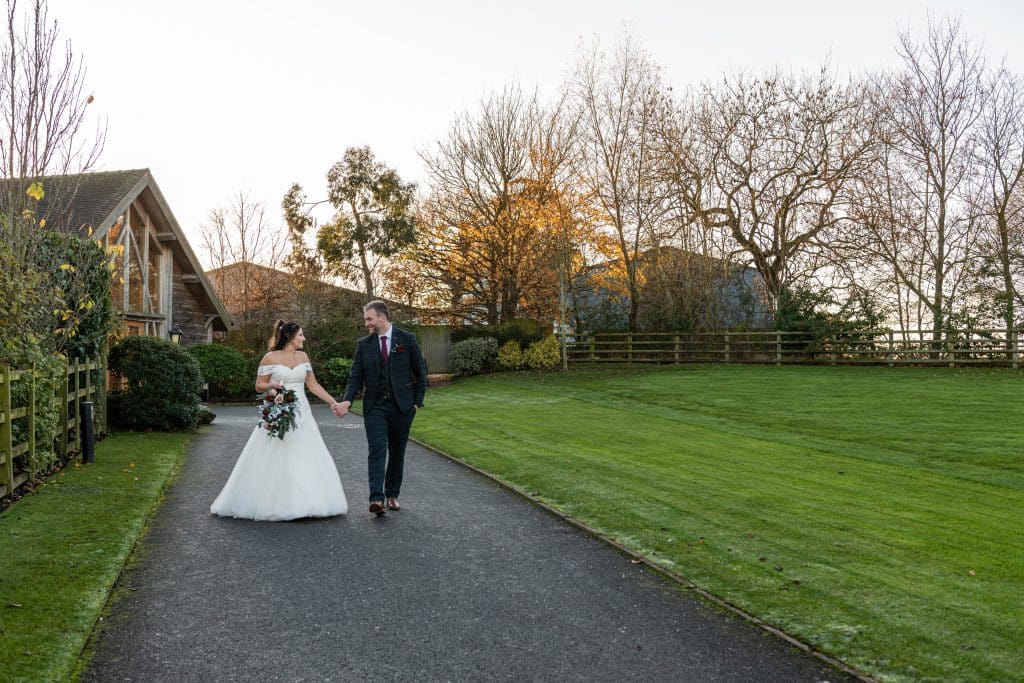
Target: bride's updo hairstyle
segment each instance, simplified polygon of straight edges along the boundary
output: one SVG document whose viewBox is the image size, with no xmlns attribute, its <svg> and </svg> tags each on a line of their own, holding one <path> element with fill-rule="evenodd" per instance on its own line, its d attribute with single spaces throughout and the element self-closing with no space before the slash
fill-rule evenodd
<svg viewBox="0 0 1024 683">
<path fill-rule="evenodd" d="M 278 320 L 275 325 L 273 333 L 268 343 L 269 350 L 274 351 L 282 350 L 296 335 L 301 327 L 297 322 L 292 321 Z"/>
</svg>

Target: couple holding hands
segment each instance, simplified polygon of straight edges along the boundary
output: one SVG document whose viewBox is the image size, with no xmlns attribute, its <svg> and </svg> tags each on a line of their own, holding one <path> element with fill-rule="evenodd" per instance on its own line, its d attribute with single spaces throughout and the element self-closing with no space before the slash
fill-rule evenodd
<svg viewBox="0 0 1024 683">
<path fill-rule="evenodd" d="M 364 306 L 364 325 L 370 333 L 358 341 L 346 390 L 341 401 L 337 401 L 318 383 L 303 347 L 305 339 L 302 328 L 295 322 L 279 321 L 257 372 L 255 387 L 260 394 L 272 388 L 296 391 L 298 411 L 294 427 L 280 438 L 270 436 L 258 426 L 249 438 L 225 486 L 211 506 L 212 513 L 222 516 L 274 521 L 345 514 L 348 508 L 340 477 L 310 409 L 305 389 L 328 403 L 336 416 L 344 418 L 360 390 L 363 394 L 363 418 L 368 448 L 369 512 L 379 515 L 400 509 L 399 498 L 403 475 L 405 450 L 416 410 L 422 406 L 427 382 L 425 362 L 414 334 L 391 325 L 389 309 L 384 301 L 372 301 Z"/>
</svg>

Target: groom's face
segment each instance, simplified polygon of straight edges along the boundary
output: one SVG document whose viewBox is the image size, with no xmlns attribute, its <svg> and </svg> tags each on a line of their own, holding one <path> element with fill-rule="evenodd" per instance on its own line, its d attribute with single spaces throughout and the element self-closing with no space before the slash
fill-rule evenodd
<svg viewBox="0 0 1024 683">
<path fill-rule="evenodd" d="M 388 329 L 389 323 L 387 316 L 377 313 L 375 309 L 370 309 L 364 312 L 364 326 L 372 333 L 379 334 L 384 333 Z"/>
</svg>

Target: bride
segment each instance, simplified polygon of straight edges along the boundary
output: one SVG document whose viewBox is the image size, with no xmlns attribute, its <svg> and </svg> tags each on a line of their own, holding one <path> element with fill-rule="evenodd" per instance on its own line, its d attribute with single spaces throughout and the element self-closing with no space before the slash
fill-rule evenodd
<svg viewBox="0 0 1024 683">
<path fill-rule="evenodd" d="M 269 344 L 270 351 L 261 359 L 254 388 L 261 394 L 271 388 L 295 390 L 299 412 L 294 427 L 280 438 L 270 435 L 264 428 L 257 426 L 244 447 L 227 482 L 211 506 L 211 513 L 222 516 L 272 521 L 290 520 L 307 517 L 325 517 L 347 513 L 347 503 L 338 471 L 319 431 L 303 387 L 334 407 L 336 403 L 316 380 L 307 355 L 303 352 L 304 334 L 298 323 L 278 320 Z"/>
</svg>

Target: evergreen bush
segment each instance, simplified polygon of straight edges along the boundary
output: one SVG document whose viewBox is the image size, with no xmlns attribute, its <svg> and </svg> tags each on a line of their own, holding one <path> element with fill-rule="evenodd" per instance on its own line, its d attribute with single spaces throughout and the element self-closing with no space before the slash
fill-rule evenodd
<svg viewBox="0 0 1024 683">
<path fill-rule="evenodd" d="M 187 350 L 198 362 L 203 378 L 208 385 L 208 394 L 211 400 L 227 400 L 250 399 L 255 394 L 254 375 L 250 373 L 249 362 L 242 353 L 230 347 L 220 344 L 214 343 L 189 347 Z"/>
<path fill-rule="evenodd" d="M 530 345 L 524 354 L 524 361 L 527 366 L 532 369 L 552 369 L 558 367 L 561 361 L 561 350 L 557 337 L 551 335 L 543 339 Z"/>
<path fill-rule="evenodd" d="M 454 344 L 459 342 L 474 338 L 487 337 L 495 337 L 500 347 L 511 341 L 517 341 L 522 349 L 534 341 L 542 339 L 544 331 L 540 323 L 529 319 L 513 319 L 499 326 L 471 325 L 452 327 L 451 339 Z"/>
<path fill-rule="evenodd" d="M 449 368 L 452 373 L 458 375 L 468 375 L 484 373 L 493 369 L 497 363 L 498 343 L 494 337 L 475 337 L 452 344 L 449 355 Z"/>
<path fill-rule="evenodd" d="M 109 365 L 115 389 L 109 396 L 110 423 L 114 426 L 132 429 L 151 429 L 158 430 L 193 429 L 198 425 L 200 396 L 203 384 L 201 370 L 195 358 L 182 347 L 165 340 L 143 336 L 133 336 L 123 340 L 110 350 Z"/>
<path fill-rule="evenodd" d="M 346 389 L 352 365 L 352 360 L 347 358 L 331 358 L 314 369 L 318 382 L 332 395 L 337 397 L 342 395 Z"/>
</svg>

